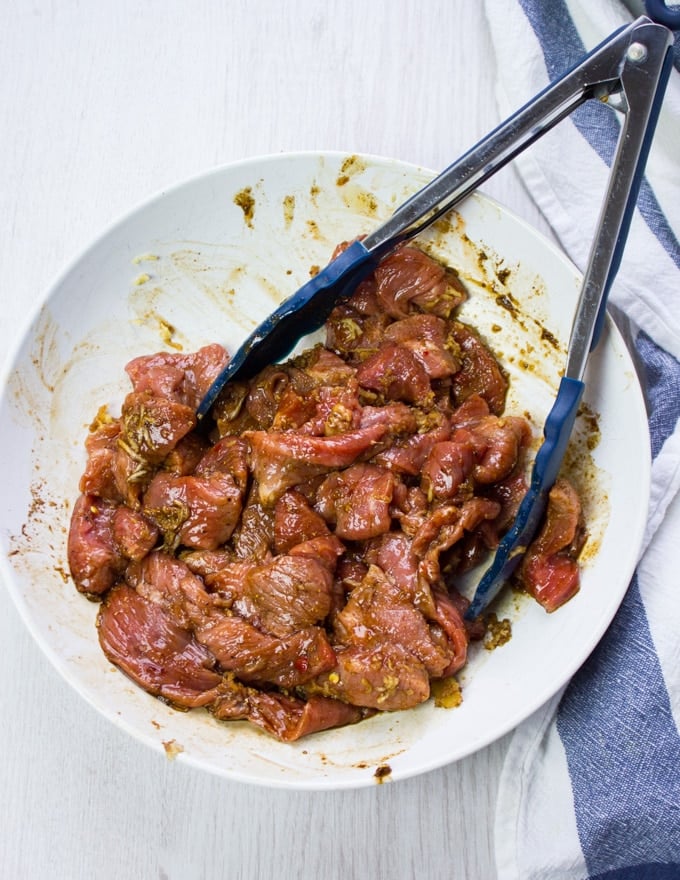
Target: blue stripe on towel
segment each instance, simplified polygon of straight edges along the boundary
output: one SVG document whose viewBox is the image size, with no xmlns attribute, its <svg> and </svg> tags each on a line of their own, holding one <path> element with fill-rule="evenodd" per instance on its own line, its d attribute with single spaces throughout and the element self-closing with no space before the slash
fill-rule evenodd
<svg viewBox="0 0 680 880">
<path fill-rule="evenodd" d="M 570 66 L 577 63 L 586 51 L 563 0 L 552 0 L 548 4 L 534 0 L 518 0 L 542 47 L 549 79 L 556 79 Z M 571 118 L 581 134 L 607 165 L 611 165 L 619 133 L 618 121 L 611 109 L 595 101 L 590 101 L 571 114 Z M 649 184 L 643 179 L 638 199 L 638 207 L 642 216 L 675 264 L 680 270 L 680 244 L 665 217 Z"/>
<path fill-rule="evenodd" d="M 558 710 L 557 727 L 565 748 L 574 795 L 578 831 L 589 872 L 594 876 L 614 869 L 655 862 L 680 864 L 680 743 L 664 680 L 654 649 L 636 577 L 606 637 L 571 681 Z M 619 675 L 624 657 L 625 677 Z M 660 872 L 653 877 L 678 876 Z"/>
<path fill-rule="evenodd" d="M 636 341 L 636 347 L 645 370 L 644 383 L 649 411 L 649 422 L 653 458 L 657 455 L 666 439 L 671 435 L 680 416 L 680 363 L 671 355 L 659 347 L 645 333 L 640 333 Z"/>
<path fill-rule="evenodd" d="M 591 880 L 680 880 L 680 865 L 668 863 L 648 863 L 627 868 L 615 869 L 592 877 Z"/>
<path fill-rule="evenodd" d="M 636 576 L 608 633 L 570 683 L 557 711 L 557 729 L 563 742 L 573 790 L 577 829 L 591 880 L 680 880 L 680 738 L 671 709 L 668 692 L 654 647 Z M 672 433 L 680 413 L 680 364 L 642 333 L 635 344 L 645 366 L 653 456 L 657 455 L 666 438 Z M 535 0 L 518 0 L 542 46 L 549 78 L 554 79 L 586 52 L 563 0 L 546 3 Z M 617 119 L 609 109 L 590 101 L 570 117 L 580 133 L 606 164 L 611 163 L 619 131 Z M 647 182 L 643 181 L 638 202 L 639 212 L 675 264 L 680 270 L 680 246 Z"/>
</svg>

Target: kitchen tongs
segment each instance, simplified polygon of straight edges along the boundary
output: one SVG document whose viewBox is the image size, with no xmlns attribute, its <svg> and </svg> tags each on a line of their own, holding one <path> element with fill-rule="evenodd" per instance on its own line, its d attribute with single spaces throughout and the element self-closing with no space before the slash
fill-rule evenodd
<svg viewBox="0 0 680 880">
<path fill-rule="evenodd" d="M 269 364 L 284 359 L 303 336 L 321 327 L 338 301 L 347 297 L 388 252 L 419 234 L 492 175 L 585 102 L 595 98 L 621 114 L 621 130 L 602 209 L 576 309 L 564 373 L 555 402 L 544 425 L 544 439 L 534 461 L 531 483 L 511 529 L 505 534 L 490 565 L 479 582 L 466 616 L 472 620 L 487 607 L 519 562 L 545 513 L 548 495 L 560 468 L 584 389 L 583 377 L 589 353 L 598 341 L 604 319 L 607 295 L 620 263 L 657 117 L 672 63 L 672 33 L 644 15 L 612 35 L 402 205 L 385 223 L 360 241 L 356 241 L 287 300 L 250 335 L 208 391 L 198 410 L 199 419 L 207 414 L 227 382 L 250 377 Z"/>
</svg>

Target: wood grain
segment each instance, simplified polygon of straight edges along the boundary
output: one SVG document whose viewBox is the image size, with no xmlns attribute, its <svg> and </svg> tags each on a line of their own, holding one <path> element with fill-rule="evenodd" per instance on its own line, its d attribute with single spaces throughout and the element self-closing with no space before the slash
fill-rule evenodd
<svg viewBox="0 0 680 880">
<path fill-rule="evenodd" d="M 59 270 L 111 222 L 150 195 L 204 169 L 249 156 L 292 150 L 335 149 L 389 155 L 437 169 L 446 165 L 497 122 L 494 94 L 495 71 L 481 5 L 463 0 L 363 0 L 225 2 L 161 0 L 86 3 L 75 0 L 5 0 L 0 6 L 0 266 L 0 351 L 5 359 L 44 289 Z M 57 676 L 23 625 L 5 589 L 0 594 L 0 796 L 1 802 L 0 877 L 77 880 L 235 878 L 493 878 L 493 823 L 496 789 L 507 742 L 501 741 L 466 760 L 419 778 L 366 790 L 311 794 L 268 790 L 222 781 L 157 756 L 103 720 Z M 540 218 L 510 169 L 485 188 L 540 227 Z"/>
</svg>

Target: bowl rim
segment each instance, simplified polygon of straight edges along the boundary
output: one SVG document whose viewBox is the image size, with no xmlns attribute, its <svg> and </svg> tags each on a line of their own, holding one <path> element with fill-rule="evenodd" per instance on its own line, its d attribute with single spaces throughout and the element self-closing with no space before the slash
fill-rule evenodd
<svg viewBox="0 0 680 880">
<path fill-rule="evenodd" d="M 81 249 L 69 259 L 37 298 L 18 329 L 0 372 L 0 411 L 6 404 L 9 381 L 31 329 L 45 306 L 86 257 L 145 209 L 213 177 L 229 172 L 305 158 L 316 159 L 320 157 L 337 160 L 357 155 L 369 165 L 391 166 L 411 175 L 418 174 L 435 176 L 436 172 L 411 162 L 363 152 L 335 150 L 303 150 L 257 155 L 219 164 L 157 190 L 117 216 Z M 160 753 L 164 750 L 161 742 L 150 734 L 146 734 L 120 714 L 108 713 L 81 687 L 57 651 L 42 638 L 27 604 L 14 580 L 8 555 L 3 551 L 0 555 L 0 575 L 24 624 L 62 679 L 101 715 L 138 741 Z M 347 778 L 335 779 L 328 785 L 324 778 L 288 779 L 260 779 L 246 773 L 209 766 L 201 759 L 184 752 L 179 757 L 183 764 L 235 781 L 267 787 L 303 790 L 353 789 L 375 784 L 373 779 Z M 457 757 L 433 758 L 427 767 L 420 765 L 411 771 L 403 771 L 397 776 L 400 780 L 427 773 L 463 759 L 492 744 L 553 699 L 557 699 L 568 682 L 568 678 L 547 696 L 539 694 L 519 720 L 512 718 Z M 581 278 L 582 274 L 555 242 L 501 202 L 483 192 L 477 191 L 471 196 L 498 208 L 501 213 L 540 241 L 541 247 L 566 264 L 576 277 Z M 592 647 L 599 642 L 617 611 L 627 590 L 623 590 L 612 611 L 608 606 L 594 631 Z M 641 464 L 645 472 L 643 477 L 647 495 L 642 506 L 646 512 L 650 492 L 651 451 Z M 569 678 L 585 661 L 586 657 L 580 656 L 572 662 Z M 621 336 L 609 314 L 607 323 Z M 638 383 L 637 390 L 643 396 Z"/>
</svg>

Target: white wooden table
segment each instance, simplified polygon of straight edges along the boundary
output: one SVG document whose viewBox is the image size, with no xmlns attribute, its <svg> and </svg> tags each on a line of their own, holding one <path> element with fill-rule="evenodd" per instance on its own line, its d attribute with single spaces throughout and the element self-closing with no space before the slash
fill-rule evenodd
<svg viewBox="0 0 680 880">
<path fill-rule="evenodd" d="M 213 166 L 254 155 L 321 148 L 389 155 L 439 170 L 498 122 L 494 96 L 495 67 L 481 5 L 475 0 L 163 0 L 1 0 L 0 11 L 0 353 L 4 359 L 38 298 L 59 270 L 113 220 L 163 187 Z M 61 681 L 24 628 L 4 588 L 0 596 L 0 878 L 56 880 L 266 878 L 493 878 L 493 827 L 496 791 L 507 738 L 446 769 L 409 781 L 356 791 L 317 793 L 274 791 L 219 780 L 156 755 L 103 720 Z M 484 188 L 539 227 L 542 222 L 511 169 Z"/>
</svg>

